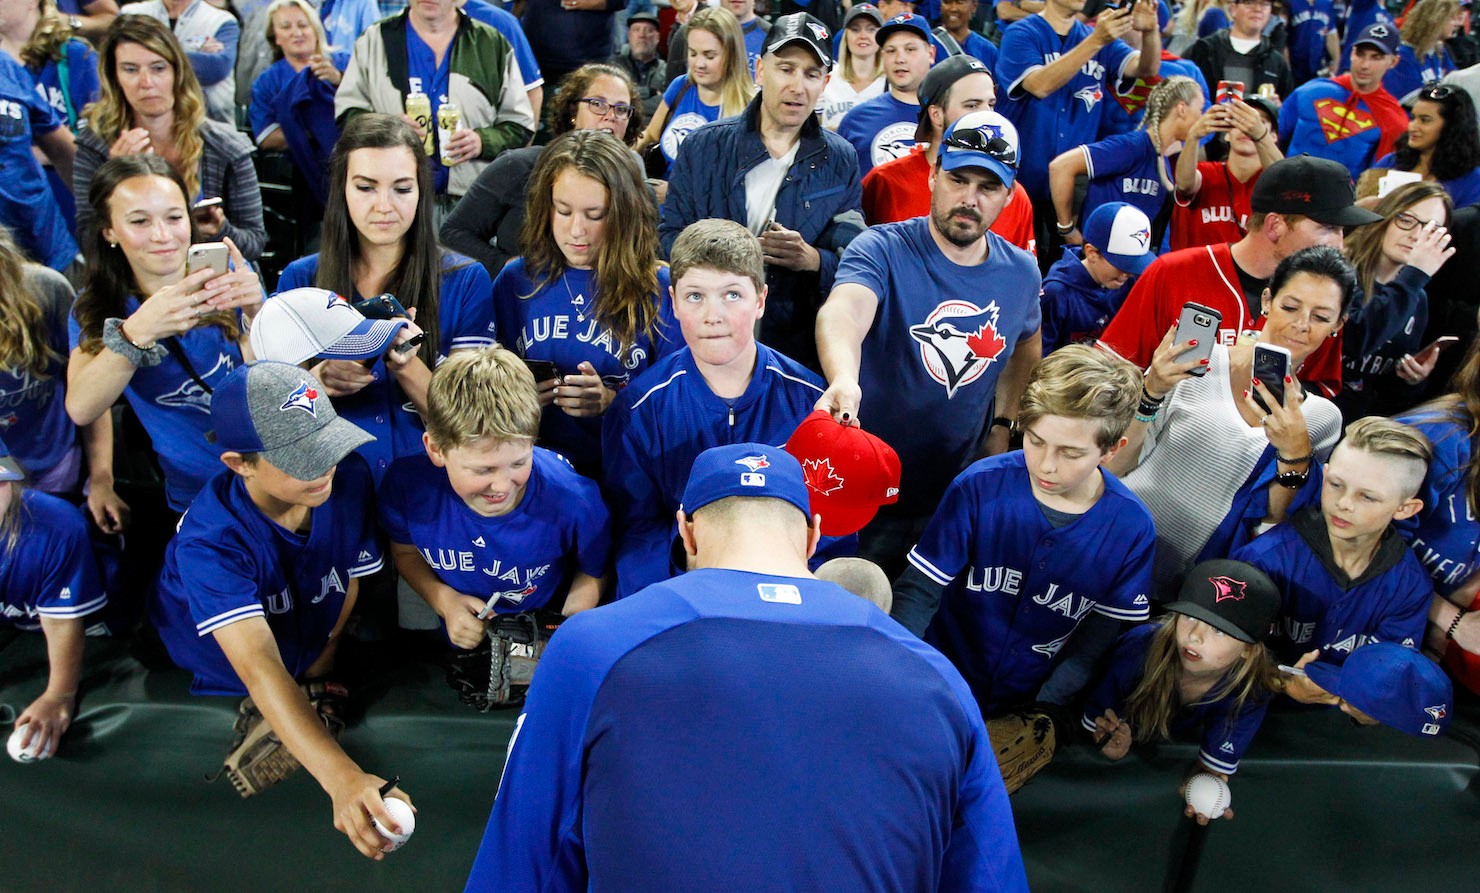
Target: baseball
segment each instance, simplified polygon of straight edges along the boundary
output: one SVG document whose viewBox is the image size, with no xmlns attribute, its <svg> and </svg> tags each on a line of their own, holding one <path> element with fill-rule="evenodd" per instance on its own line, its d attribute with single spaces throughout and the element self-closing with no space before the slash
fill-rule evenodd
<svg viewBox="0 0 1480 893">
<path fill-rule="evenodd" d="M 1231 804 L 1231 793 L 1227 784 L 1216 776 L 1201 772 L 1190 779 L 1186 789 L 1186 803 L 1192 807 L 1196 813 L 1210 819 L 1222 818 L 1224 812 Z"/>
<path fill-rule="evenodd" d="M 40 752 L 41 740 L 34 740 L 29 748 L 22 748 L 22 742 L 30 723 L 24 723 L 14 729 L 8 740 L 7 748 L 9 756 L 17 762 L 22 763 L 36 762 L 46 758 Z"/>
<path fill-rule="evenodd" d="M 372 823 L 377 831 L 392 844 L 390 851 L 398 849 L 408 841 L 414 832 L 415 828 L 415 817 L 411 806 L 401 799 L 387 796 L 383 801 L 386 808 L 402 831 L 399 835 L 390 833 L 377 819 L 372 818 Z"/>
</svg>

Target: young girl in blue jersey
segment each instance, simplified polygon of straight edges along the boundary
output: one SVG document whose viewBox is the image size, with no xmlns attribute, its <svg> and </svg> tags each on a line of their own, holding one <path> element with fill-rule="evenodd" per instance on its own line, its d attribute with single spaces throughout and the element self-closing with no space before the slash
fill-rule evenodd
<svg viewBox="0 0 1480 893">
<path fill-rule="evenodd" d="M 85 520 L 76 508 L 58 498 L 24 487 L 25 473 L 0 440 L 0 627 L 44 632 L 49 660 L 47 688 L 15 718 L 15 727 L 29 726 L 21 745 L 42 758 L 52 755 L 74 716 L 83 655 L 84 619 L 103 608 L 107 601 L 100 580 Z"/>
<path fill-rule="evenodd" d="M 558 375 L 538 382 L 543 411 L 540 444 L 565 456 L 583 473 L 594 477 L 599 472 L 601 417 L 617 393 L 662 356 L 683 345 L 667 296 L 669 285 L 668 267 L 658 259 L 657 219 L 637 160 L 618 139 L 596 129 L 567 133 L 548 144 L 532 174 L 522 238 L 523 255 L 507 264 L 494 282 L 494 306 L 501 343 L 527 359 L 553 362 Z"/>
<path fill-rule="evenodd" d="M 1167 156 L 1179 153 L 1189 132 L 1202 115 L 1205 99 L 1202 88 L 1191 78 L 1178 75 L 1164 79 L 1153 88 L 1147 100 L 1141 129 L 1067 150 L 1049 164 L 1049 180 L 1059 230 L 1069 245 L 1083 245 L 1083 237 L 1072 210 L 1076 176 L 1087 175 L 1089 182 L 1078 221 L 1086 219 L 1098 206 L 1110 202 L 1126 202 L 1142 211 L 1154 223 L 1155 237 L 1151 244 L 1160 246 L 1175 185 Z"/>
<path fill-rule="evenodd" d="M 430 171 L 420 138 L 410 124 L 397 117 L 367 112 L 350 121 L 335 147 L 319 253 L 291 262 L 279 279 L 277 291 L 315 285 L 357 301 L 388 293 L 398 299 L 425 338 L 418 350 L 404 353 L 392 351 L 368 367 L 357 361 L 327 360 L 313 367 L 341 414 L 376 437 L 361 449 L 378 481 L 395 458 L 420 453 L 428 381 L 436 364 L 455 350 L 493 345 L 495 328 L 490 279 L 483 266 L 439 246 L 433 226 L 433 191 Z"/>
<path fill-rule="evenodd" d="M 259 278 L 228 239 L 232 269 L 219 277 L 209 269 L 187 273 L 187 251 L 196 232 L 185 185 L 179 173 L 157 153 L 114 157 L 98 169 L 87 198 L 98 223 L 86 241 L 87 277 L 69 322 L 70 355 L 65 406 L 74 423 L 82 427 L 101 419 L 122 395 L 149 434 L 163 470 L 168 504 L 180 513 L 219 466 L 218 455 L 206 439 L 212 390 L 250 354 L 247 332 L 264 296 Z M 172 519 L 162 519 L 161 526 L 173 526 Z"/>
<path fill-rule="evenodd" d="M 1196 736 L 1201 742 L 1197 771 L 1213 773 L 1226 780 L 1233 774 L 1259 727 L 1280 679 L 1272 655 L 1263 642 L 1279 609 L 1279 593 L 1273 582 L 1255 567 L 1223 559 L 1202 563 L 1190 570 L 1175 602 L 1166 606 L 1169 613 L 1158 622 L 1134 627 L 1119 638 L 1104 677 L 1087 701 L 1081 722 L 1112 761 L 1125 757 L 1132 745 Z"/>
</svg>

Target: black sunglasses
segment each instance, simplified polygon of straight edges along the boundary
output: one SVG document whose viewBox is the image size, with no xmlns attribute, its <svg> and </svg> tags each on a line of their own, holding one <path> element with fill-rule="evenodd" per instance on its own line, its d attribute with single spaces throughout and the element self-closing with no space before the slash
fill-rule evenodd
<svg viewBox="0 0 1480 893">
<path fill-rule="evenodd" d="M 1452 85 L 1434 82 L 1427 85 L 1420 90 L 1417 98 L 1441 101 L 1457 94 L 1459 88 Z"/>
<path fill-rule="evenodd" d="M 944 145 L 956 149 L 983 153 L 994 159 L 1010 165 L 1016 166 L 1018 162 L 1017 153 L 1006 139 L 999 136 L 990 136 L 981 130 L 969 129 L 955 133 L 949 138 L 943 140 Z"/>
</svg>

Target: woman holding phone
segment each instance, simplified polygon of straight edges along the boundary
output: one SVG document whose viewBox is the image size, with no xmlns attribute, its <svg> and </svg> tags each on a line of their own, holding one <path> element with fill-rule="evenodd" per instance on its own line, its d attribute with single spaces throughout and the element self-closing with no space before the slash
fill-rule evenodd
<svg viewBox="0 0 1480 893">
<path fill-rule="evenodd" d="M 1243 342 L 1228 347 L 1198 338 L 1177 337 L 1176 326 L 1168 330 L 1146 371 L 1140 408 L 1126 434 L 1127 444 L 1107 465 L 1146 504 L 1156 523 L 1158 544 L 1153 574 L 1159 595 L 1174 595 L 1184 572 L 1198 561 L 1225 557 L 1267 525 L 1278 523 L 1315 488 L 1305 489 L 1312 463 L 1333 449 L 1341 429 L 1339 412 L 1329 400 L 1302 391 L 1295 373 L 1325 340 L 1338 334 L 1357 287 L 1355 271 L 1337 249 L 1321 246 L 1303 250 L 1281 260 L 1261 298 L 1264 323 L 1256 342 Z M 1254 381 L 1256 345 L 1274 346 L 1290 359 L 1283 381 Z M 1272 384 L 1283 384 L 1283 399 L 1278 399 Z"/>
<path fill-rule="evenodd" d="M 310 285 L 328 289 L 354 302 L 390 294 L 413 322 L 398 336 L 391 350 L 369 366 L 356 361 L 328 360 L 313 368 L 341 415 L 377 437 L 357 451 L 368 460 L 377 482 L 395 458 L 423 453 L 421 413 L 425 411 L 427 385 L 438 360 L 458 349 L 492 346 L 495 340 L 490 278 L 481 265 L 441 247 L 433 229 L 434 192 L 427 158 L 416 130 L 400 117 L 367 112 L 348 122 L 331 157 L 329 190 L 319 252 L 291 262 L 279 277 L 278 292 Z M 404 346 L 419 335 L 423 340 L 411 350 Z"/>
</svg>

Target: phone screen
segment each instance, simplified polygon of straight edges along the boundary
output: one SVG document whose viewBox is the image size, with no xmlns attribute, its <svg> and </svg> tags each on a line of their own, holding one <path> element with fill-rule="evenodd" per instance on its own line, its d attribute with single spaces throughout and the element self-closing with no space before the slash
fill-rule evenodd
<svg viewBox="0 0 1480 893">
<path fill-rule="evenodd" d="M 1287 351 L 1257 343 L 1254 350 L 1253 373 L 1254 377 L 1262 382 L 1277 402 L 1283 405 L 1285 392 L 1285 379 L 1289 372 L 1290 357 Z M 1256 390 L 1255 395 L 1256 400 L 1267 412 L 1269 408 Z"/>
</svg>

